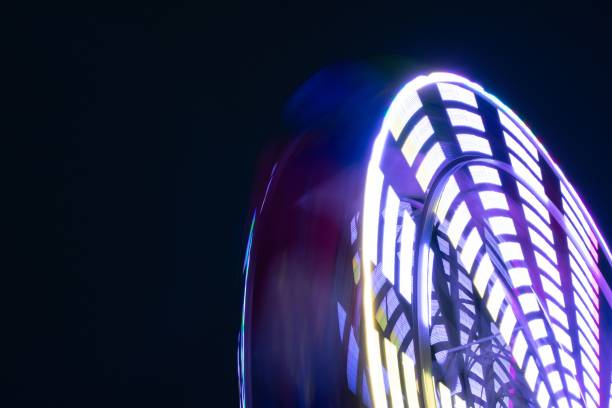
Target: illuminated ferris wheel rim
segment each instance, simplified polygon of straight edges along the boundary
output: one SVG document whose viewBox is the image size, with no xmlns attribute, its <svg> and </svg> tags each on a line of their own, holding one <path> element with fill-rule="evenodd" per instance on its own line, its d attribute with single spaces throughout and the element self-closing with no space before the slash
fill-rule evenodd
<svg viewBox="0 0 612 408">
<path fill-rule="evenodd" d="M 455 74 L 445 73 L 433 73 L 427 76 L 420 76 L 406 84 L 397 94 L 386 113 L 381 130 L 374 141 L 366 178 L 362 224 L 363 278 L 363 304 L 365 334 L 364 338 L 367 362 L 370 368 L 381 366 L 381 358 L 374 320 L 370 261 L 377 258 L 371 251 L 377 251 L 374 245 L 378 240 L 377 231 L 371 229 L 372 217 L 379 217 L 372 208 L 378 208 L 377 204 L 373 206 L 373 200 L 380 200 L 372 192 L 372 178 L 380 165 L 386 140 L 392 128 L 392 115 L 396 114 L 405 97 L 429 85 L 447 83 L 460 85 L 473 91 L 509 116 L 534 145 L 577 204 L 582 217 L 586 219 L 589 227 L 594 231 L 597 240 L 608 262 L 612 264 L 612 255 L 604 238 L 582 201 L 562 172 L 533 133 L 515 113 L 494 96 L 486 92 L 481 86 Z M 427 267 L 428 249 L 422 244 L 415 252 L 415 290 L 414 299 L 417 303 L 415 312 L 418 330 L 416 341 L 415 356 L 420 367 L 431 368 L 431 357 L 419 343 L 428 335 L 430 314 L 429 305 L 430 288 L 428 286 L 430 278 L 420 280 L 416 277 L 429 272 Z M 505 163 L 475 155 L 471 158 L 465 156 L 437 169 L 434 176 L 435 181 L 424 191 L 428 202 L 432 201 L 435 206 L 446 185 L 445 180 L 460 167 L 477 162 L 484 161 L 496 168 L 509 173 L 516 179 L 524 184 L 558 221 L 562 218 L 561 212 L 545 195 L 533 189 L 525 182 Z M 386 406 L 386 392 L 383 385 L 382 372 L 372 368 L 369 372 L 370 378 L 372 400 L 375 406 Z M 418 395 L 426 406 L 435 405 L 434 383 L 430 372 L 424 370 L 418 380 L 421 390 Z M 593 274 L 609 305 L 612 305 L 612 292 L 605 279 L 593 264 L 589 262 L 589 268 Z M 420 238 L 431 232 L 433 221 L 427 227 L 422 226 L 428 221 L 422 221 L 420 228 Z M 565 228 L 563 222 L 559 222 L 570 240 L 575 242 L 577 238 Z M 581 252 L 583 259 L 590 259 Z M 434 194 L 431 186 L 437 190 Z"/>
</svg>

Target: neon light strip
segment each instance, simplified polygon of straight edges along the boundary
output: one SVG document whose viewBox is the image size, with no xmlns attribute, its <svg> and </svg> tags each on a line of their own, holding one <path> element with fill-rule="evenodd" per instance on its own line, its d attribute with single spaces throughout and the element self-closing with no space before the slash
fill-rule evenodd
<svg viewBox="0 0 612 408">
<path fill-rule="evenodd" d="M 387 190 L 384 218 L 383 234 L 382 261 L 382 272 L 392 285 L 395 281 L 395 263 L 396 251 L 397 229 L 397 223 L 400 200 L 391 186 L 389 186 Z"/>
<path fill-rule="evenodd" d="M 412 166 L 419 152 L 423 146 L 431 137 L 435 133 L 428 118 L 424 116 L 412 129 L 402 147 L 401 150 L 409 165 Z"/>
<path fill-rule="evenodd" d="M 496 209 L 509 210 L 508 204 L 506 198 L 505 194 L 495 191 L 481 191 L 477 194 L 479 194 L 480 199 L 485 210 Z"/>
<path fill-rule="evenodd" d="M 541 170 L 537 163 L 515 139 L 507 133 L 503 132 L 507 147 L 515 154 L 512 156 L 518 157 L 530 170 L 541 182 L 542 176 Z"/>
<path fill-rule="evenodd" d="M 378 225 L 380 196 L 384 177 L 379 167 L 380 160 L 387 132 L 388 126 L 385 126 L 375 140 L 370 161 L 368 167 L 364 197 L 362 246 L 363 252 L 363 290 L 364 338 L 370 385 L 370 394 L 375 408 L 387 407 L 386 394 L 383 379 L 378 333 L 374 326 L 374 318 L 371 276 L 372 263 L 376 264 L 377 252 L 376 244 L 378 237 Z M 385 121 L 389 120 L 387 115 Z"/>
<path fill-rule="evenodd" d="M 459 188 L 455 179 L 454 176 L 450 176 L 446 184 L 442 193 L 438 204 L 436 207 L 435 212 L 440 222 L 443 222 L 452 203 L 455 199 L 459 193 Z"/>
<path fill-rule="evenodd" d="M 416 381 L 415 367 L 414 363 L 410 357 L 404 353 L 402 353 L 402 365 L 404 376 L 404 386 L 406 390 L 406 395 L 409 408 L 418 408 L 419 406 L 417 390 Z"/>
<path fill-rule="evenodd" d="M 588 237 L 583 225 L 578 221 L 574 212 L 565 199 L 564 197 L 562 200 L 563 209 L 570 220 L 574 227 L 578 232 L 582 240 L 585 245 L 589 250 L 596 262 L 598 260 L 598 256 L 596 247 Z"/>
<path fill-rule="evenodd" d="M 416 178 L 424 192 L 426 191 L 434 175 L 440 166 L 445 160 L 446 158 L 439 143 L 435 143 L 426 154 L 424 158 L 416 172 Z"/>
<path fill-rule="evenodd" d="M 400 91 L 391 104 L 385 116 L 385 122 L 383 127 L 385 129 L 384 134 L 385 138 L 388 130 L 389 130 L 395 139 L 398 139 L 406 124 L 412 117 L 422 106 L 422 104 L 415 90 L 405 88 Z"/>
<path fill-rule="evenodd" d="M 484 125 L 480 116 L 472 112 L 463 109 L 451 108 L 446 109 L 450 120 L 453 127 L 466 127 L 475 129 L 485 132 Z"/>
<path fill-rule="evenodd" d="M 495 216 L 493 217 L 489 217 L 488 220 L 489 224 L 494 235 L 498 236 L 505 235 L 516 235 L 517 233 L 515 227 L 514 221 L 510 217 L 502 216 Z"/>
<path fill-rule="evenodd" d="M 400 275 L 399 290 L 403 297 L 410 303 L 412 303 L 412 272 L 414 256 L 414 239 L 416 227 L 414 222 L 408 212 L 404 211 L 403 216 L 401 236 L 400 257 L 400 262 L 399 266 L 400 270 Z"/>
<path fill-rule="evenodd" d="M 492 156 L 492 151 L 489 143 L 487 139 L 475 135 L 469 134 L 461 133 L 457 135 L 457 139 L 460 146 L 462 152 L 474 152 L 481 153 L 488 156 Z"/>
<path fill-rule="evenodd" d="M 456 85 L 447 83 L 438 83 L 437 87 L 440 93 L 442 99 L 448 101 L 457 101 L 476 108 L 478 107 L 474 93 L 466 89 Z"/>
<path fill-rule="evenodd" d="M 397 358 L 397 349 L 393 343 L 386 338 L 383 338 L 385 351 L 386 362 L 391 400 L 391 404 L 393 408 L 401 408 L 404 406 L 401 386 L 400 381 L 400 376 Z"/>
<path fill-rule="evenodd" d="M 509 112 L 503 112 L 502 110 L 498 110 L 498 112 L 501 124 L 514 136 L 515 136 L 522 146 L 526 148 L 534 159 L 538 161 L 538 154 L 537 149 L 528 139 L 525 135 L 519 128 L 519 127 L 505 114 Z M 501 107 L 506 107 L 500 103 Z"/>
<path fill-rule="evenodd" d="M 499 186 L 503 185 L 499 176 L 499 172 L 494 168 L 480 165 L 469 166 L 468 170 L 470 173 L 475 184 L 491 184 Z"/>
</svg>

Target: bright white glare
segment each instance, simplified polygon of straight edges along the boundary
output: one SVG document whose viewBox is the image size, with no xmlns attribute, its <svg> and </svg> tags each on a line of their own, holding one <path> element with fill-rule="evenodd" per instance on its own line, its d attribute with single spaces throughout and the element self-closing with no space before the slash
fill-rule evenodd
<svg viewBox="0 0 612 408">
<path fill-rule="evenodd" d="M 413 277 L 412 273 L 414 254 L 414 239 L 416 226 L 410 215 L 407 211 L 404 211 L 402 225 L 400 249 L 400 262 L 399 266 L 400 270 L 399 283 L 399 290 L 403 297 L 410 303 L 412 303 L 412 283 Z"/>
<path fill-rule="evenodd" d="M 492 231 L 494 235 L 498 236 L 505 235 L 516 235 L 517 233 L 515 227 L 514 221 L 510 217 L 502 216 L 489 217 L 488 221 L 490 225 Z"/>
<path fill-rule="evenodd" d="M 553 348 L 549 345 L 544 345 L 538 348 L 538 354 L 542 363 L 544 367 L 546 367 L 554 363 L 555 361 L 552 349 Z"/>
<path fill-rule="evenodd" d="M 507 263 L 513 260 L 524 260 L 523 252 L 519 243 L 515 242 L 501 242 L 498 246 L 502 256 L 503 260 Z"/>
<path fill-rule="evenodd" d="M 528 323 L 530 331 L 534 339 L 535 340 L 539 340 L 538 339 L 547 337 L 548 336 L 544 322 L 542 319 L 538 318 L 539 319 L 534 319 L 529 321 Z"/>
<path fill-rule="evenodd" d="M 492 151 L 489 143 L 487 139 L 475 135 L 462 133 L 457 135 L 457 139 L 460 146 L 462 152 L 476 152 L 484 154 L 492 157 Z"/>
<path fill-rule="evenodd" d="M 485 291 L 489 280 L 494 270 L 493 266 L 489 257 L 486 252 L 481 259 L 473 278 L 474 285 L 481 297 L 484 297 Z"/>
<path fill-rule="evenodd" d="M 439 392 L 441 407 L 444 408 L 452 408 L 451 392 L 450 392 L 449 388 L 445 386 L 442 382 L 438 383 Z"/>
<path fill-rule="evenodd" d="M 395 279 L 395 266 L 396 250 L 397 228 L 397 223 L 400 200 L 391 186 L 389 186 L 387 190 L 384 217 L 382 258 L 382 267 L 383 273 L 390 283 L 394 285 Z"/>
<path fill-rule="evenodd" d="M 572 375 L 566 374 L 565 377 L 567 386 L 569 391 L 577 397 L 581 396 L 580 395 L 580 388 L 576 380 Z"/>
<path fill-rule="evenodd" d="M 485 210 L 496 209 L 509 210 L 508 204 L 506 198 L 504 194 L 496 191 L 480 191 L 479 194 L 480 199 Z"/>
<path fill-rule="evenodd" d="M 532 312 L 536 312 L 540 311 L 540 308 L 538 300 L 535 294 L 531 292 L 530 292 L 519 295 L 518 299 L 522 309 L 525 314 L 531 313 Z"/>
<path fill-rule="evenodd" d="M 545 206 L 540 202 L 536 196 L 531 193 L 524 185 L 519 182 L 517 182 L 518 191 L 520 196 L 529 204 L 533 207 L 540 216 L 548 223 L 550 223 L 550 216 L 548 211 Z"/>
<path fill-rule="evenodd" d="M 597 261 L 598 259 L 597 249 L 595 247 L 587 236 L 587 234 L 583 226 L 579 222 L 576 217 L 573 211 L 564 198 L 563 200 L 563 207 L 566 214 L 577 231 L 578 231 L 579 235 L 583 242 L 589 250 L 593 258 Z"/>
<path fill-rule="evenodd" d="M 557 262 L 556 252 L 552 246 L 537 232 L 533 229 L 529 227 L 529 234 L 532 244 L 544 252 L 549 258 L 551 260 L 556 264 Z"/>
<path fill-rule="evenodd" d="M 553 393 L 557 393 L 559 391 L 563 388 L 563 386 L 560 375 L 558 371 L 553 371 L 549 373 L 548 372 L 548 377 Z"/>
<path fill-rule="evenodd" d="M 530 187 L 541 195 L 545 195 L 545 190 L 541 183 L 525 165 L 517 158 L 512 154 L 509 155 L 512 167 L 516 174 L 524 180 Z"/>
<path fill-rule="evenodd" d="M 497 170 L 491 167 L 479 165 L 475 165 L 473 166 L 469 166 L 469 171 L 475 184 L 482 184 L 480 183 L 493 184 L 498 186 L 502 185 L 499 174 Z"/>
<path fill-rule="evenodd" d="M 533 158 L 537 160 L 538 156 L 537 148 L 530 142 L 524 134 L 519 128 L 505 113 L 500 110 L 498 110 L 499 115 L 501 123 L 511 134 L 515 136 L 518 141 L 527 149 Z"/>
<path fill-rule="evenodd" d="M 451 175 L 448 180 L 445 186 L 439 202 L 437 206 L 435 211 L 438 218 L 441 222 L 443 222 L 450 207 L 452 203 L 456 197 L 459 193 L 459 188 L 456 181 L 454 176 Z"/>
<path fill-rule="evenodd" d="M 569 329 L 569 324 L 568 322 L 566 313 L 553 302 L 549 300 L 547 302 L 548 311 L 551 317 L 555 319 L 567 330 Z"/>
<path fill-rule="evenodd" d="M 526 352 L 528 347 L 524 336 L 522 331 L 518 331 L 517 335 L 512 348 L 512 352 L 513 356 L 519 367 L 521 367 L 523 363 Z"/>
<path fill-rule="evenodd" d="M 484 125 L 480 116 L 479 115 L 463 109 L 452 108 L 448 108 L 447 110 L 452 126 L 457 127 L 459 126 L 471 128 L 485 132 Z"/>
<path fill-rule="evenodd" d="M 403 399 L 400 381 L 400 376 L 397 358 L 397 349 L 393 343 L 386 338 L 384 338 L 384 343 L 386 363 L 392 407 L 403 407 Z"/>
<path fill-rule="evenodd" d="M 595 289 L 598 288 L 597 284 L 592 275 L 592 274 L 585 261 L 573 243 L 568 237 L 567 243 L 571 254 L 574 259 L 580 267 L 579 269 L 589 281 L 591 286 Z"/>
<path fill-rule="evenodd" d="M 410 357 L 406 353 L 402 353 L 402 366 L 404 374 L 404 385 L 407 393 L 406 398 L 407 396 L 408 407 L 418 407 L 419 405 L 417 393 L 415 368 L 414 363 Z"/>
<path fill-rule="evenodd" d="M 426 191 L 433 176 L 440 166 L 445 160 L 446 158 L 439 143 L 435 143 L 426 154 L 416 173 L 416 177 L 423 191 Z"/>
<path fill-rule="evenodd" d="M 570 337 L 564 329 L 556 325 L 553 325 L 552 327 L 555 339 L 556 340 L 564 347 L 569 351 L 573 350 L 572 342 Z M 573 360 L 573 357 L 569 357 L 572 358 Z"/>
<path fill-rule="evenodd" d="M 560 275 L 558 270 L 556 268 L 551 262 L 538 252 L 534 250 L 534 253 L 538 267 L 543 271 L 550 277 L 559 285 L 561 285 Z"/>
<path fill-rule="evenodd" d="M 501 334 L 505 342 L 509 345 L 513 331 L 516 325 L 517 321 L 516 317 L 511 307 L 507 307 L 504 312 L 499 328 Z"/>
<path fill-rule="evenodd" d="M 527 268 L 519 267 L 509 269 L 509 273 L 514 287 L 518 288 L 522 286 L 526 286 L 531 287 L 532 283 L 529 272 Z"/>
<path fill-rule="evenodd" d="M 541 274 L 540 277 L 542 284 L 543 289 L 546 294 L 550 297 L 554 299 L 558 302 L 565 308 L 565 302 L 563 294 L 560 290 L 558 286 L 555 284 L 543 274 Z"/>
<path fill-rule="evenodd" d="M 458 243 L 465 228 L 471 218 L 471 215 L 464 201 L 456 209 L 451 219 L 447 230 L 447 234 L 453 246 L 457 247 Z"/>
<path fill-rule="evenodd" d="M 402 147 L 401 150 L 409 165 L 412 166 L 420 150 L 427 141 L 434 133 L 434 131 L 428 118 L 429 117 L 423 117 L 412 129 Z"/>
<path fill-rule="evenodd" d="M 593 244 L 593 245 L 597 246 L 597 240 L 592 230 L 589 226 L 589 224 L 584 217 L 583 213 L 579 210 L 578 206 L 571 193 L 567 189 L 563 183 L 561 183 L 561 189 L 563 197 L 570 206 L 574 213 L 579 219 L 582 226 L 586 231 Z"/>
<path fill-rule="evenodd" d="M 473 92 L 462 87 L 458 86 L 454 84 L 444 83 L 438 83 L 437 86 L 440 93 L 442 99 L 448 101 L 454 101 L 461 102 L 470 106 L 477 108 L 477 104 L 475 96 Z"/>
<path fill-rule="evenodd" d="M 364 213 L 364 241 L 363 245 L 364 249 L 364 260 L 368 266 L 370 261 L 374 264 L 378 263 L 377 244 L 380 204 L 384 177 L 382 171 L 377 167 L 368 171 L 365 194 Z"/>
<path fill-rule="evenodd" d="M 407 90 L 409 91 L 399 93 L 394 100 L 389 108 L 385 117 L 385 126 L 389 129 L 396 140 L 398 139 L 406 124 L 412 117 L 422 106 L 422 104 L 415 90 Z"/>
<path fill-rule="evenodd" d="M 534 361 L 533 357 L 529 357 L 526 365 L 525 372 L 525 378 L 531 390 L 534 390 L 536 381 L 538 377 L 539 373 L 539 371 Z"/>
<path fill-rule="evenodd" d="M 466 240 L 460 255 L 461 259 L 466 270 L 470 271 L 472 267 L 475 258 L 483 243 L 476 227 L 473 227 Z"/>
<path fill-rule="evenodd" d="M 568 352 L 561 348 L 559 351 L 560 356 L 560 360 L 565 368 L 574 375 L 577 373 L 575 363 L 573 358 Z"/>
<path fill-rule="evenodd" d="M 489 297 L 486 306 L 493 319 L 496 320 L 501 306 L 504 298 L 504 291 L 503 286 L 500 279 L 495 281 L 489 295 Z"/>
<path fill-rule="evenodd" d="M 526 220 L 537 230 L 544 236 L 548 239 L 549 242 L 554 242 L 554 239 L 552 231 L 548 225 L 533 211 L 526 205 L 524 204 L 522 205 Z"/>
<path fill-rule="evenodd" d="M 540 407 L 547 407 L 549 406 L 550 398 L 549 394 L 544 383 L 541 383 L 538 390 L 536 399 Z"/>
<path fill-rule="evenodd" d="M 457 394 L 453 396 L 454 406 L 454 408 L 466 408 L 467 406 L 465 402 L 460 396 L 460 395 Z"/>
<path fill-rule="evenodd" d="M 509 149 L 513 151 L 529 168 L 536 176 L 540 180 L 542 180 L 542 176 L 541 169 L 537 163 L 526 151 L 513 137 L 508 134 L 509 133 L 504 132 L 504 137 L 507 145 Z"/>
</svg>

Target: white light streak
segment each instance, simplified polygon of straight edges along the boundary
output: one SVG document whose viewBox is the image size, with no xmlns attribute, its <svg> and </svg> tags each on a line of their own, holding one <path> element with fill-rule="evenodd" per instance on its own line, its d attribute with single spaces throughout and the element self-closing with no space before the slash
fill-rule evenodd
<svg viewBox="0 0 612 408">
<path fill-rule="evenodd" d="M 400 270 L 399 283 L 399 290 L 403 297 L 410 303 L 412 303 L 412 286 L 413 276 L 412 272 L 414 256 L 414 239 L 416 226 L 409 213 L 404 210 L 402 226 L 400 249 L 400 262 L 399 266 Z"/>
<path fill-rule="evenodd" d="M 483 132 L 485 131 L 483 122 L 479 115 L 463 109 L 452 108 L 448 108 L 447 110 L 452 126 L 456 127 L 460 126 L 467 127 L 479 130 Z"/>
<path fill-rule="evenodd" d="M 508 204 L 506 198 L 504 194 L 496 191 L 480 191 L 479 194 L 480 199 L 485 210 L 496 209 L 509 210 Z"/>
<path fill-rule="evenodd" d="M 489 217 L 488 221 L 490 225 L 492 231 L 494 235 L 498 236 L 503 235 L 516 235 L 517 233 L 515 227 L 514 221 L 510 217 L 502 216 Z"/>
<path fill-rule="evenodd" d="M 525 165 L 517 158 L 513 154 L 509 154 L 510 161 L 514 171 L 520 177 L 534 190 L 540 194 L 545 196 L 545 191 L 541 183 Z"/>
<path fill-rule="evenodd" d="M 524 260 L 523 252 L 519 243 L 515 242 L 503 242 L 499 243 L 498 247 L 501 253 L 503 260 L 507 263 L 513 260 Z"/>
<path fill-rule="evenodd" d="M 404 374 L 404 385 L 407 393 L 406 398 L 407 396 L 408 407 L 413 408 L 419 407 L 418 397 L 417 396 L 416 379 L 414 362 L 412 360 L 406 353 L 402 353 L 402 366 Z"/>
<path fill-rule="evenodd" d="M 533 292 L 530 292 L 519 295 L 518 299 L 522 309 L 525 314 L 536 312 L 540 312 L 540 307 L 536 296 Z"/>
<path fill-rule="evenodd" d="M 492 156 L 492 151 L 489 143 L 487 139 L 475 135 L 462 133 L 457 135 L 457 139 L 460 146 L 462 152 L 476 152 L 481 153 L 485 155 Z"/>
<path fill-rule="evenodd" d="M 489 294 L 489 298 L 487 302 L 486 306 L 493 319 L 496 320 L 501 306 L 504 298 L 504 292 L 503 285 L 499 279 L 495 281 Z"/>
<path fill-rule="evenodd" d="M 488 281 L 494 270 L 493 266 L 487 253 L 485 253 L 481 259 L 473 278 L 474 285 L 477 290 L 482 298 L 484 296 Z"/>
<path fill-rule="evenodd" d="M 534 390 L 535 388 L 536 381 L 539 375 L 539 371 L 534 361 L 533 357 L 529 357 L 526 365 L 525 372 L 525 378 L 531 390 Z"/>
<path fill-rule="evenodd" d="M 535 341 L 541 338 L 545 338 L 548 336 L 545 325 L 543 320 L 538 318 L 538 319 L 529 320 L 528 325 L 531 333 Z"/>
<path fill-rule="evenodd" d="M 396 140 L 398 139 L 406 124 L 410 119 L 422 106 L 422 104 L 415 90 L 406 90 L 402 89 L 392 102 L 385 117 L 385 127 L 389 129 Z"/>
<path fill-rule="evenodd" d="M 382 269 L 385 276 L 391 284 L 395 284 L 395 266 L 396 250 L 397 228 L 397 223 L 400 200 L 391 186 L 387 189 L 384 219 L 382 257 Z"/>
<path fill-rule="evenodd" d="M 447 234 L 453 246 L 457 247 L 460 238 L 466 226 L 471 219 L 471 215 L 464 201 L 456 209 L 451 219 L 447 230 Z"/>
<path fill-rule="evenodd" d="M 526 187 L 519 182 L 517 182 L 518 191 L 520 196 L 529 204 L 533 207 L 540 216 L 548 223 L 550 223 L 550 217 L 549 213 L 544 204 L 541 203 L 536 196 L 531 193 Z"/>
<path fill-rule="evenodd" d="M 549 242 L 554 242 L 554 239 L 552 231 L 548 225 L 533 211 L 526 205 L 524 204 L 522 205 L 526 220 L 537 230 L 544 236 L 548 239 Z"/>
<path fill-rule="evenodd" d="M 416 178 L 424 192 L 426 191 L 435 173 L 446 158 L 439 143 L 435 143 L 425 156 L 416 173 Z"/>
<path fill-rule="evenodd" d="M 454 101 L 461 102 L 472 107 L 477 108 L 477 104 L 475 96 L 473 92 L 462 87 L 458 86 L 454 84 L 444 83 L 438 83 L 437 86 L 440 93 L 442 99 L 448 101 Z"/>
<path fill-rule="evenodd" d="M 507 307 L 504 312 L 499 328 L 501 334 L 505 342 L 509 345 L 513 331 L 516 325 L 517 321 L 516 317 L 511 307 Z"/>
<path fill-rule="evenodd" d="M 386 338 L 384 338 L 384 343 L 386 362 L 392 407 L 403 407 L 403 398 L 400 380 L 400 376 L 397 358 L 397 349 L 393 343 Z"/>
<path fill-rule="evenodd" d="M 483 244 L 479 233 L 476 227 L 473 227 L 466 240 L 462 250 L 460 254 L 463 264 L 467 271 L 470 271 L 474 262 L 476 256 Z"/>
<path fill-rule="evenodd" d="M 519 367 L 522 367 L 525 355 L 528 347 L 524 336 L 522 331 L 518 331 L 514 344 L 512 348 L 512 352 L 513 356 Z"/>
<path fill-rule="evenodd" d="M 524 134 L 519 128 L 502 110 L 498 110 L 500 120 L 503 126 L 514 135 L 521 144 L 521 145 L 527 149 L 533 158 L 537 160 L 538 156 L 537 148 L 530 142 Z"/>
<path fill-rule="evenodd" d="M 469 171 L 475 184 L 482 184 L 482 183 L 495 185 L 500 186 L 502 185 L 499 174 L 497 170 L 491 167 L 479 165 L 475 165 L 473 166 L 469 166 Z"/>
<path fill-rule="evenodd" d="M 454 176 L 451 175 L 448 180 L 445 186 L 439 202 L 437 206 L 435 211 L 438 218 L 441 222 L 443 222 L 450 207 L 452 203 L 456 197 L 459 193 L 459 188 L 456 181 Z"/>
<path fill-rule="evenodd" d="M 428 118 L 429 117 L 423 117 L 412 129 L 402 147 L 401 150 L 409 165 L 412 166 L 420 150 L 427 141 L 434 133 L 434 131 Z"/>
<path fill-rule="evenodd" d="M 509 273 L 514 287 L 518 288 L 522 286 L 526 286 L 531 287 L 532 283 L 529 272 L 527 268 L 519 267 L 509 269 Z"/>
<path fill-rule="evenodd" d="M 504 133 L 504 137 L 507 145 L 527 166 L 536 176 L 540 180 L 542 180 L 542 175 L 541 170 L 538 164 L 514 138 L 505 132 Z"/>
</svg>

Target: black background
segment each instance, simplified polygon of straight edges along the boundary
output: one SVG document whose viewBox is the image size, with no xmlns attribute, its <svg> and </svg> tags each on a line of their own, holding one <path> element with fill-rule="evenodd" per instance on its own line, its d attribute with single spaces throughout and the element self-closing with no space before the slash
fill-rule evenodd
<svg viewBox="0 0 612 408">
<path fill-rule="evenodd" d="M 16 56 L 4 59 L 16 69 L 6 79 L 11 92 L 6 120 L 17 125 L 5 133 L 5 199 L 13 205 L 5 214 L 10 224 L 5 258 L 14 261 L 2 269 L 2 346 L 0 406 L 116 407 L 123 406 L 237 406 L 238 398 L 235 354 L 241 304 L 241 273 L 254 168 L 260 150 L 284 133 L 280 114 L 287 99 L 298 86 L 323 67 L 340 62 L 392 58 L 423 71 L 448 70 L 468 76 L 493 92 L 525 119 L 582 194 L 608 236 L 612 236 L 609 123 L 612 109 L 612 17 L 598 5 L 541 5 L 536 9 L 507 1 L 475 6 L 413 3 L 370 5 L 367 9 L 351 3 L 321 6 L 239 5 L 214 6 L 201 2 L 189 5 L 49 5 L 33 7 L 17 34 L 5 36 Z"/>
</svg>

